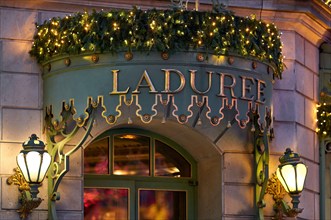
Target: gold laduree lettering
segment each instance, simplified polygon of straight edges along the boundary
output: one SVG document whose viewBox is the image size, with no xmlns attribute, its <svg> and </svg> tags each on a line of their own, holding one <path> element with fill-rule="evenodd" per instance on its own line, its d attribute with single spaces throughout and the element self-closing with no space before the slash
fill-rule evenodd
<svg viewBox="0 0 331 220">
<path fill-rule="evenodd" d="M 255 78 L 244 76 L 240 76 L 242 79 L 242 96 L 240 98 L 244 100 L 248 100 L 250 101 L 254 99 L 254 95 L 252 95 L 249 97 L 247 97 L 247 93 L 250 93 L 252 89 L 252 87 L 251 86 L 255 84 L 254 79 Z M 248 83 L 250 80 L 251 84 L 248 84 Z"/>
<path fill-rule="evenodd" d="M 122 94 L 127 94 L 130 88 L 129 86 L 125 91 L 118 91 L 118 74 L 119 70 L 112 70 L 113 80 L 113 89 L 111 93 L 110 93 L 111 95 Z"/>
<path fill-rule="evenodd" d="M 218 92 L 217 96 L 225 97 L 225 89 L 229 89 L 231 94 L 232 98 L 236 98 L 235 94 L 234 93 L 234 88 L 236 84 L 236 78 L 232 74 L 222 73 L 217 73 L 220 75 L 220 79 L 219 94 Z M 225 85 L 225 79 L 226 77 L 231 79 L 232 81 L 233 82 L 229 85 Z"/>
<path fill-rule="evenodd" d="M 206 72 L 208 75 L 208 88 L 204 91 L 199 91 L 196 87 L 196 82 L 195 78 L 196 74 L 196 70 L 190 70 L 190 84 L 193 91 L 198 94 L 202 95 L 208 93 L 210 91 L 212 83 L 212 73 L 214 73 L 210 71 Z"/>
<path fill-rule="evenodd" d="M 257 83 L 257 97 L 256 102 L 263 103 L 261 104 L 265 103 L 265 99 L 264 97 L 262 101 L 261 99 L 261 95 L 264 96 L 264 88 L 266 88 L 266 82 L 262 80 L 256 79 Z M 263 89 L 262 87 L 263 85 Z"/>
<path fill-rule="evenodd" d="M 139 94 L 140 92 L 140 90 L 138 90 L 142 87 L 149 88 L 149 93 L 157 93 L 157 91 L 156 91 L 154 86 L 146 70 L 145 70 L 140 79 L 137 85 L 135 90 L 131 93 L 135 94 Z M 147 84 L 143 84 L 141 83 L 145 80 Z"/>
<path fill-rule="evenodd" d="M 178 93 L 183 90 L 183 89 L 185 86 L 185 78 L 183 74 L 183 73 L 178 70 L 174 69 L 162 69 L 162 72 L 163 70 L 165 76 L 164 85 L 164 90 L 160 92 L 163 93 L 168 93 L 166 94 L 173 93 Z M 170 89 L 171 85 L 170 82 L 170 73 L 175 73 L 179 78 L 180 79 L 180 83 L 179 87 L 172 91 Z"/>
<path fill-rule="evenodd" d="M 219 76 L 219 89 L 218 94 L 215 90 L 218 88 L 215 88 L 214 91 L 218 97 L 226 97 L 229 93 L 233 99 L 240 95 L 239 99 L 245 100 L 252 101 L 263 104 L 266 102 L 265 95 L 266 82 L 262 80 L 247 76 L 240 75 L 236 76 L 232 74 L 226 73 L 217 73 Z M 132 94 L 140 94 L 140 88 L 149 88 L 149 93 L 153 93 L 172 94 L 179 93 L 185 88 L 186 82 L 184 74 L 180 71 L 175 69 L 161 69 L 164 74 L 164 90 L 160 91 L 156 90 L 147 70 L 144 71 L 139 80 L 134 91 L 132 91 Z M 190 86 L 193 92 L 200 95 L 204 95 L 208 93 L 212 90 L 212 76 L 215 72 L 209 71 L 206 72 L 208 79 L 208 87 L 203 91 L 199 90 L 196 85 L 196 78 L 197 70 L 189 70 L 190 76 Z M 119 90 L 119 74 L 120 70 L 112 70 L 113 82 L 113 88 L 109 95 L 115 95 L 128 94 L 131 88 L 129 85 L 125 90 Z M 175 77 L 177 76 L 179 80 L 179 84 L 177 88 L 171 89 L 171 83 L 175 80 L 171 77 Z M 237 81 L 240 76 L 241 80 L 241 90 L 239 94 L 235 94 L 235 89 L 237 85 Z M 252 94 L 254 90 L 256 93 Z M 226 91 L 228 92 L 226 95 Z"/>
</svg>

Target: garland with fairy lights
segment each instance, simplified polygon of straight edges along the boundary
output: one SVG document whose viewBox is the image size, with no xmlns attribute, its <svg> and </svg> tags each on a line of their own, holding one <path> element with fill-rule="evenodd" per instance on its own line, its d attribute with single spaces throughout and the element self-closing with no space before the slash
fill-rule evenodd
<svg viewBox="0 0 331 220">
<path fill-rule="evenodd" d="M 153 50 L 170 53 L 180 50 L 202 49 L 217 55 L 224 55 L 235 54 L 246 57 L 253 57 L 263 62 L 268 62 L 275 67 L 274 76 L 280 78 L 284 67 L 283 58 L 281 51 L 282 47 L 278 31 L 275 25 L 262 22 L 253 16 L 244 18 L 234 15 L 230 12 L 206 12 L 181 10 L 177 9 L 169 10 L 158 10 L 154 9 L 145 11 L 137 8 L 130 10 L 118 10 L 77 13 L 71 16 L 53 18 L 40 25 L 36 25 L 37 29 L 30 55 L 36 57 L 38 63 L 44 63 L 59 55 L 70 55 L 86 53 L 129 51 L 149 51 Z"/>
<path fill-rule="evenodd" d="M 321 104 L 317 105 L 317 127 L 316 132 L 317 132 L 319 136 L 331 136 L 331 105 L 326 103 Z"/>
<path fill-rule="evenodd" d="M 329 7 L 331 8 L 331 1 L 329 0 L 320 0 Z"/>
</svg>

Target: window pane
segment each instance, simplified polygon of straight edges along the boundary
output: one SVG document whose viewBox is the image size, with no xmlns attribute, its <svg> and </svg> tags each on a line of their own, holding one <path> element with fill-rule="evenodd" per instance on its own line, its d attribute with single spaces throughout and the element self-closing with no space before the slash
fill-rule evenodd
<svg viewBox="0 0 331 220">
<path fill-rule="evenodd" d="M 150 176 L 150 153 L 149 155 L 150 149 L 150 138 L 148 137 L 132 134 L 124 134 L 122 135 L 118 135 L 114 136 L 114 142 L 113 146 L 114 150 L 114 168 L 113 175 L 133 175 Z"/>
<path fill-rule="evenodd" d="M 108 189 L 96 188 L 84 188 L 84 219 L 91 220 L 95 219 L 96 220 L 127 220 L 129 211 L 128 210 L 128 189 L 124 189 L 112 188 Z"/>
<path fill-rule="evenodd" d="M 191 175 L 191 166 L 190 164 L 185 158 L 172 148 L 167 145 L 161 141 L 155 140 L 155 176 L 162 176 L 183 177 L 190 177 Z"/>
<path fill-rule="evenodd" d="M 84 173 L 101 174 L 109 174 L 109 141 L 108 137 L 103 139 L 99 140 L 90 144 L 89 146 L 85 148 L 84 153 Z"/>
<path fill-rule="evenodd" d="M 152 190 L 139 190 L 139 220 L 186 220 L 186 192 L 182 191 L 174 191 Z"/>
</svg>

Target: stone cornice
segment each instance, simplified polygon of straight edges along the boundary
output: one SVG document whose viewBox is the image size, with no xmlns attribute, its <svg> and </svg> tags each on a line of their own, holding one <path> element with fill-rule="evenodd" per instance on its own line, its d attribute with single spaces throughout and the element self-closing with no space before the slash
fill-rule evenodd
<svg viewBox="0 0 331 220">
<path fill-rule="evenodd" d="M 106 0 L 97 0 L 93 1 L 89 0 L 52 0 L 30 1 L 18 0 L 12 1 L 4 0 L 0 0 L 0 7 L 24 8 L 29 9 L 37 9 L 44 10 L 68 12 L 68 13 L 80 11 L 93 8 L 97 10 L 115 8 L 132 9 L 132 6 L 138 6 L 143 9 L 152 8 L 170 8 L 171 2 L 169 1 L 159 1 L 145 0 L 147 1 L 139 0 L 113 0 L 110 2 Z"/>
<path fill-rule="evenodd" d="M 320 1 L 322 0 L 313 0 L 314 4 L 312 4 L 312 14 L 320 19 L 325 22 L 327 26 L 331 29 L 331 7 L 329 7 L 323 2 Z"/>
</svg>

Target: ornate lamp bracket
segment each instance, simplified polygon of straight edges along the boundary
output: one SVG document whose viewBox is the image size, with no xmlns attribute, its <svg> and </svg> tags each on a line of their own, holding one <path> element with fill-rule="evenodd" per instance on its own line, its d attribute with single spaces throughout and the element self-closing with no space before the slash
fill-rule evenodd
<svg viewBox="0 0 331 220">
<path fill-rule="evenodd" d="M 46 113 L 45 122 L 46 126 L 47 142 L 48 150 L 52 158 L 51 165 L 49 172 L 48 185 L 48 189 L 49 201 L 48 205 L 49 219 L 53 220 L 57 220 L 56 207 L 56 201 L 60 199 L 60 193 L 58 192 L 58 188 L 63 178 L 70 168 L 69 162 L 69 157 L 75 152 L 82 147 L 88 136 L 89 136 L 93 126 L 94 117 L 98 104 L 90 99 L 89 107 L 86 109 L 86 113 L 84 117 L 80 117 L 76 119 L 72 118 L 75 112 L 75 110 L 72 102 L 71 106 L 65 104 L 63 105 L 63 109 L 61 114 L 62 118 L 62 122 L 53 121 L 51 110 Z M 80 128 L 84 128 L 85 132 L 78 143 L 78 144 L 68 151 L 64 152 L 64 148 L 69 141 L 76 135 Z M 56 139 L 60 139 L 60 141 L 56 141 Z"/>
<path fill-rule="evenodd" d="M 282 220 L 285 216 L 290 217 L 295 217 L 304 210 L 301 208 L 291 208 L 284 200 L 284 198 L 287 193 L 286 191 L 279 180 L 275 172 L 272 176 L 268 181 L 268 185 L 267 186 L 266 193 L 272 195 L 272 197 L 275 202 L 276 203 L 272 206 L 275 212 L 273 219 Z M 293 199 L 297 199 L 299 198 L 295 198 Z"/>
<path fill-rule="evenodd" d="M 272 120 L 271 117 L 271 112 L 267 111 L 264 125 L 259 123 L 259 115 L 256 110 L 252 109 L 250 113 L 251 129 L 253 133 L 254 154 L 255 162 L 256 177 L 255 192 L 255 207 L 256 205 L 258 219 L 263 220 L 264 218 L 263 209 L 266 205 L 264 199 L 266 191 L 269 175 L 269 148 L 268 143 L 273 137 L 273 130 L 271 127 Z"/>
<path fill-rule="evenodd" d="M 31 194 L 31 190 L 29 185 L 25 180 L 19 168 L 17 167 L 18 168 L 14 168 L 14 174 L 9 177 L 8 177 L 6 181 L 8 185 L 13 185 L 11 184 L 17 185 L 20 193 L 19 201 L 21 205 L 17 211 L 19 214 L 21 219 L 26 219 L 28 216 L 32 211 L 34 209 L 38 207 L 42 201 L 42 199 L 40 198 L 32 198 Z"/>
</svg>

